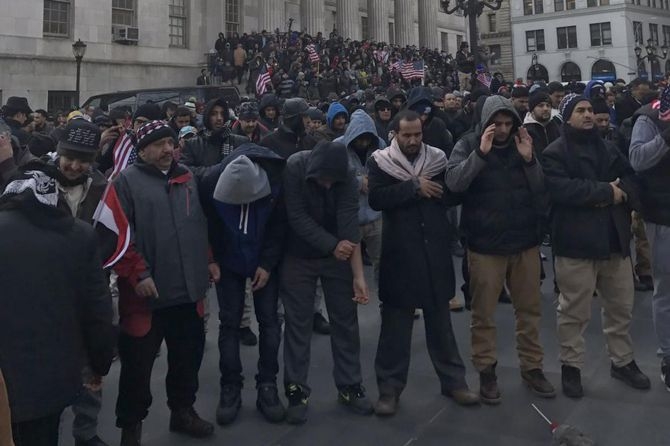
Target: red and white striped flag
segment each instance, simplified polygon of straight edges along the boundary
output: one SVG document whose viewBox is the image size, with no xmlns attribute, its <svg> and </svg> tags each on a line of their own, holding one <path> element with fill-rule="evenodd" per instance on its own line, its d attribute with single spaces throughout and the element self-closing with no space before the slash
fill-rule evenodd
<svg viewBox="0 0 670 446">
<path fill-rule="evenodd" d="M 407 62 L 403 63 L 400 69 L 400 73 L 403 78 L 407 80 L 419 79 L 424 77 L 424 61 L 416 61 L 414 62 Z"/>
<path fill-rule="evenodd" d="M 485 87 L 490 88 L 492 80 L 492 76 L 487 72 L 481 72 L 476 77 L 479 82 L 485 86 Z"/>
<path fill-rule="evenodd" d="M 314 44 L 310 44 L 305 47 L 305 49 L 308 53 L 309 59 L 312 64 L 314 64 L 320 62 L 320 58 L 317 52 L 316 48 Z"/>
<path fill-rule="evenodd" d="M 131 240 L 130 227 L 128 220 L 122 208 L 114 187 L 110 182 L 107 187 L 103 198 L 95 211 L 93 225 L 100 241 L 103 258 L 103 266 L 105 269 L 110 268 L 120 260 L 127 250 Z"/>
<path fill-rule="evenodd" d="M 110 181 L 117 177 L 119 173 L 127 167 L 135 162 L 137 156 L 133 139 L 130 131 L 126 131 L 117 141 L 113 149 L 114 168 L 110 176 Z"/>
<path fill-rule="evenodd" d="M 389 65 L 390 71 L 399 71 L 401 67 L 401 62 L 400 60 L 397 60 Z"/>
<path fill-rule="evenodd" d="M 268 71 L 266 63 L 264 64 L 259 71 L 259 75 L 256 82 L 256 92 L 259 97 L 264 94 L 268 91 L 268 87 L 271 83 L 271 77 Z"/>
</svg>

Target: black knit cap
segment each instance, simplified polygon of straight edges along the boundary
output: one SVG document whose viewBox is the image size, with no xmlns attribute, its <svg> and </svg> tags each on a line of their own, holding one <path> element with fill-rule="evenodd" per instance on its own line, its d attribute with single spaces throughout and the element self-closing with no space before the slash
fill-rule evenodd
<svg viewBox="0 0 670 446">
<path fill-rule="evenodd" d="M 142 117 L 147 119 L 150 121 L 160 120 L 162 117 L 162 113 L 160 108 L 157 104 L 153 103 L 147 103 L 139 106 L 133 115 L 132 120 L 135 121 L 138 117 Z"/>
<path fill-rule="evenodd" d="M 544 92 L 540 91 L 532 94 L 529 98 L 529 110 L 531 111 L 537 106 L 542 103 L 548 103 L 551 107 L 551 99 L 549 95 Z"/>
<path fill-rule="evenodd" d="M 602 97 L 598 97 L 591 100 L 594 114 L 609 114 L 610 110 L 605 100 L 606 99 L 600 98 Z"/>
<path fill-rule="evenodd" d="M 529 89 L 524 86 L 516 86 L 512 88 L 511 94 L 512 98 L 516 98 L 529 97 Z"/>
<path fill-rule="evenodd" d="M 170 137 L 174 140 L 177 141 L 177 136 L 175 132 L 165 121 L 159 120 L 154 120 L 140 127 L 137 132 L 137 139 L 138 139 L 136 147 L 138 151 L 140 151 L 150 144 L 163 138 Z"/>
<path fill-rule="evenodd" d="M 579 102 L 585 101 L 591 103 L 589 99 L 581 95 L 574 93 L 572 93 L 565 96 L 561 102 L 559 106 L 559 110 L 563 120 L 563 122 L 567 122 L 569 120 L 574 109 Z"/>
<path fill-rule="evenodd" d="M 71 119 L 68 123 L 63 132 L 60 136 L 57 148 L 58 152 L 66 151 L 73 152 L 81 152 L 89 154 L 95 153 L 98 151 L 101 138 L 101 132 L 98 126 L 84 119 Z"/>
</svg>

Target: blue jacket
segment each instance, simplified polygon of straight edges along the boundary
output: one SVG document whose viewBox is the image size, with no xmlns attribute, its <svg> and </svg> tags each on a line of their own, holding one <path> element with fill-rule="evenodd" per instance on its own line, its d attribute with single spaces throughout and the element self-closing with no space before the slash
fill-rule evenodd
<svg viewBox="0 0 670 446">
<path fill-rule="evenodd" d="M 284 207 L 279 204 L 282 199 L 282 174 L 285 164 L 285 160 L 270 150 L 252 143 L 248 143 L 241 146 L 223 160 L 220 164 L 209 169 L 202 181 L 200 191 L 204 210 L 208 220 L 210 241 L 215 259 L 222 267 L 240 275 L 251 278 L 259 266 L 270 272 L 276 267 L 282 254 L 287 225 Z M 230 162 L 243 154 L 258 164 L 267 172 L 272 192 L 269 196 L 245 205 L 233 205 L 220 202 L 213 198 L 213 193 L 220 175 Z"/>
<path fill-rule="evenodd" d="M 365 176 L 367 176 L 367 169 L 351 144 L 359 136 L 367 133 L 373 135 L 376 141 L 366 154 L 365 159 L 367 160 L 374 151 L 378 149 L 384 149 L 386 145 L 383 139 L 378 136 L 375 124 L 371 117 L 362 110 L 356 110 L 351 117 L 351 121 L 344 135 L 334 140 L 347 146 L 350 169 L 354 171 L 359 185 L 359 190 Z M 360 191 L 359 198 L 359 209 L 358 216 L 360 225 L 371 223 L 381 218 L 381 212 L 373 210 L 368 203 L 368 195 Z"/>
</svg>

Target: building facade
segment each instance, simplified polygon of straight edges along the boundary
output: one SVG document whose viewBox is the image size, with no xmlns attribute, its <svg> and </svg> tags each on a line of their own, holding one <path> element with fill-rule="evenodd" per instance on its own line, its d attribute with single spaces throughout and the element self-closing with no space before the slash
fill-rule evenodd
<svg viewBox="0 0 670 446">
<path fill-rule="evenodd" d="M 513 3 L 511 14 L 515 76 L 524 79 L 538 79 L 563 81 L 600 79 L 606 81 L 613 81 L 620 78 L 629 81 L 638 76 L 659 79 L 666 71 L 670 71 L 670 63 L 663 58 L 661 47 L 670 43 L 670 2 L 666 0 L 521 0 Z M 650 49 L 656 51 L 658 57 L 647 57 L 648 38 L 652 45 Z M 636 54 L 636 46 L 639 50 L 641 59 Z"/>
<path fill-rule="evenodd" d="M 479 18 L 478 26 L 479 38 L 479 46 L 487 49 L 490 57 L 489 66 L 490 73 L 501 72 L 506 79 L 510 80 L 514 75 L 513 41 L 512 36 L 511 13 L 511 0 L 504 0 L 500 9 L 496 11 L 485 9 L 483 13 Z"/>
<path fill-rule="evenodd" d="M 463 16 L 440 13 L 437 0 L 281 0 L 26 0 L 20 1 L 0 0 L 0 65 L 0 102 L 4 103 L 9 96 L 26 96 L 33 108 L 67 109 L 78 103 L 75 92 L 76 66 L 71 45 L 80 38 L 87 46 L 81 66 L 80 85 L 80 103 L 93 94 L 122 90 L 169 86 L 193 86 L 200 69 L 206 65 L 206 54 L 213 46 L 219 32 L 230 34 L 266 30 L 288 31 L 289 22 L 292 29 L 328 34 L 335 28 L 343 37 L 359 40 L 365 38 L 404 45 L 417 45 L 441 49 L 454 54 L 466 31 Z"/>
</svg>

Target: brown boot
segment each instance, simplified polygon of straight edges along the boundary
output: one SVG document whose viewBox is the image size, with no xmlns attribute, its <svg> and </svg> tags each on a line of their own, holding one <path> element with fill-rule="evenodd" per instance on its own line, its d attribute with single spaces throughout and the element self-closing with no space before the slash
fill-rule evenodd
<svg viewBox="0 0 670 446">
<path fill-rule="evenodd" d="M 496 364 L 489 366 L 480 372 L 480 398 L 483 403 L 491 405 L 496 405 L 501 403 L 501 395 L 497 383 L 497 377 L 495 371 Z"/>
<path fill-rule="evenodd" d="M 533 369 L 526 371 L 522 371 L 521 375 L 524 382 L 536 395 L 545 398 L 554 398 L 556 394 L 554 387 L 546 378 L 541 369 Z"/>
<path fill-rule="evenodd" d="M 476 393 L 471 391 L 467 388 L 448 391 L 442 391 L 443 395 L 453 399 L 456 403 L 462 406 L 467 406 L 478 405 L 480 402 L 480 398 Z"/>
<path fill-rule="evenodd" d="M 397 395 L 390 395 L 380 395 L 378 400 L 374 408 L 376 415 L 381 416 L 393 416 L 396 412 L 399 399 Z"/>
<path fill-rule="evenodd" d="M 190 407 L 191 408 L 173 410 L 171 414 L 169 426 L 170 431 L 182 433 L 195 438 L 203 438 L 211 436 L 214 431 L 214 426 L 210 423 L 200 418 L 194 408 Z"/>
</svg>

